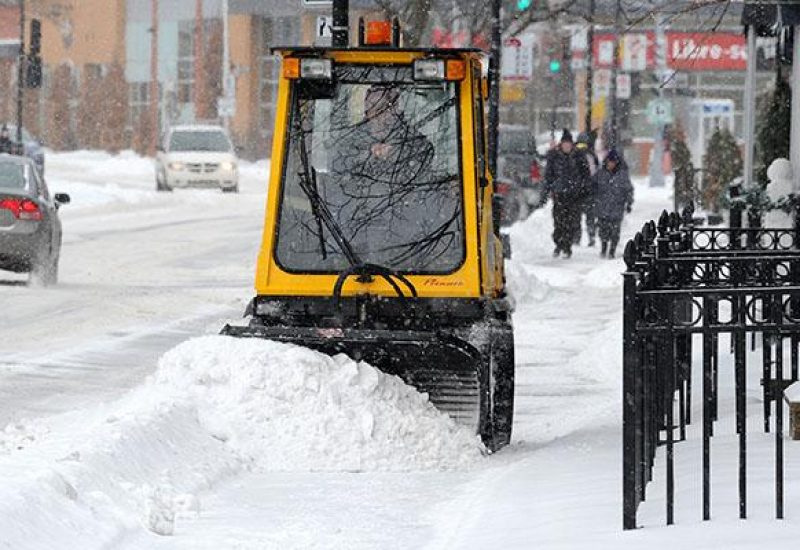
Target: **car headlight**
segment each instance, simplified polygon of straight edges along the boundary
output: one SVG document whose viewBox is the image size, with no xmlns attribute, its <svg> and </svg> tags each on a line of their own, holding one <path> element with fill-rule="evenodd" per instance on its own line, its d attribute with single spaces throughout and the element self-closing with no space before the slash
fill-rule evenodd
<svg viewBox="0 0 800 550">
<path fill-rule="evenodd" d="M 183 170 L 185 166 L 183 162 L 171 162 L 167 165 L 169 169 L 175 171 L 181 171 Z"/>
<path fill-rule="evenodd" d="M 220 164 L 221 169 L 224 171 L 235 171 L 236 169 L 236 162 L 226 161 Z"/>
</svg>

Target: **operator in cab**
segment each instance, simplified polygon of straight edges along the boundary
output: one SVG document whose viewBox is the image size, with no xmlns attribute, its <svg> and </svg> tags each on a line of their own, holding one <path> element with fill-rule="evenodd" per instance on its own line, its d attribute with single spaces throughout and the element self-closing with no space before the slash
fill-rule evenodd
<svg viewBox="0 0 800 550">
<path fill-rule="evenodd" d="M 416 183 L 423 183 L 420 179 L 428 179 L 426 174 L 433 160 L 434 147 L 424 135 L 411 126 L 404 116 L 398 89 L 389 84 L 385 85 L 375 84 L 366 91 L 364 102 L 364 118 L 354 129 L 356 134 L 352 140 L 352 150 L 335 159 L 333 164 L 334 172 L 346 177 L 358 178 L 366 182 L 387 185 L 400 185 Z"/>
</svg>

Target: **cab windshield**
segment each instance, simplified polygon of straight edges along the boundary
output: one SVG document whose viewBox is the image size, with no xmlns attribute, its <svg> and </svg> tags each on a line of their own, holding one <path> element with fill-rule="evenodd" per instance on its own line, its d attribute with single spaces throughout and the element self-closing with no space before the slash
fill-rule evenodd
<svg viewBox="0 0 800 550">
<path fill-rule="evenodd" d="M 335 70 L 333 84 L 322 94 L 301 82 L 293 86 L 276 247 L 276 260 L 286 271 L 338 273 L 358 261 L 382 266 L 398 272 L 445 273 L 455 271 L 464 261 L 465 251 L 460 172 L 456 83 L 449 82 L 414 82 L 411 67 L 339 65 Z"/>
</svg>

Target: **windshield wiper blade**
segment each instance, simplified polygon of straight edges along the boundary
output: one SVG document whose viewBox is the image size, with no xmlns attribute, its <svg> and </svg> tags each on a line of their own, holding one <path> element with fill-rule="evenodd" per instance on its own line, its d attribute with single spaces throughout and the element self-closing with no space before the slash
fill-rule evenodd
<svg viewBox="0 0 800 550">
<path fill-rule="evenodd" d="M 345 236 L 342 230 L 335 220 L 327 205 L 319 195 L 316 179 L 316 170 L 310 166 L 305 140 L 305 134 L 298 122 L 298 150 L 302 171 L 299 175 L 299 184 L 309 201 L 317 224 L 321 251 L 323 259 L 328 258 L 325 249 L 325 241 L 322 229 L 323 224 L 328 230 L 351 266 L 357 266 L 363 263 Z"/>
</svg>

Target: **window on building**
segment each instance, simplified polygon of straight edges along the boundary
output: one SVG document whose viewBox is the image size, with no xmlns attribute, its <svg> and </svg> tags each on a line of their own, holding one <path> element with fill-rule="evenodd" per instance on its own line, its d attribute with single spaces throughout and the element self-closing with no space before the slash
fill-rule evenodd
<svg viewBox="0 0 800 550">
<path fill-rule="evenodd" d="M 147 82 L 135 82 L 129 84 L 129 119 L 128 123 L 129 129 L 135 129 L 140 120 L 147 115 L 150 106 L 149 101 L 149 88 L 150 84 Z"/>
<path fill-rule="evenodd" d="M 195 62 L 194 50 L 195 44 L 195 23 L 193 19 L 179 22 L 178 37 L 178 59 L 176 93 L 178 103 L 192 103 L 193 97 Z"/>
</svg>

